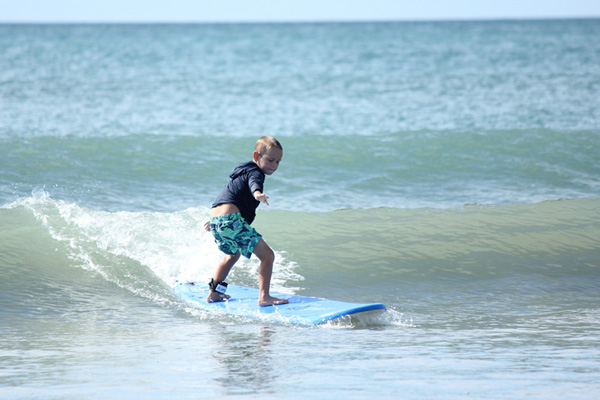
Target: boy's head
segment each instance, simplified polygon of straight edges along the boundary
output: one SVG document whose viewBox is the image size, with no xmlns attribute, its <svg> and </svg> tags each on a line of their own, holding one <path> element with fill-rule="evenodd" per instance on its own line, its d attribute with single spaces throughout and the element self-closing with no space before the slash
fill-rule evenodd
<svg viewBox="0 0 600 400">
<path fill-rule="evenodd" d="M 276 148 L 280 150 L 284 150 L 283 149 L 279 141 L 273 137 L 267 135 L 259 138 L 255 146 L 255 152 L 258 152 L 259 154 L 267 152 L 273 148 Z"/>
<path fill-rule="evenodd" d="M 271 136 L 263 136 L 257 141 L 253 155 L 253 160 L 266 175 L 272 175 L 277 169 L 282 158 L 283 150 L 281 145 L 278 140 Z"/>
</svg>

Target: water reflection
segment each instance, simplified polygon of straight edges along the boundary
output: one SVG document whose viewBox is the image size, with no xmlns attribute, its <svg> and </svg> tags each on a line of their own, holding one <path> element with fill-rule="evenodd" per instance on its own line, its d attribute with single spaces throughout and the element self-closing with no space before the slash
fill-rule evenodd
<svg viewBox="0 0 600 400">
<path fill-rule="evenodd" d="M 239 325 L 237 326 L 221 326 L 222 332 L 219 338 L 219 349 L 215 349 L 213 356 L 216 361 L 225 367 L 225 375 L 215 380 L 223 387 L 226 394 L 270 393 L 271 384 L 277 375 L 273 364 L 272 353 L 272 343 L 276 337 L 276 330 L 272 327 L 253 325 Z"/>
</svg>

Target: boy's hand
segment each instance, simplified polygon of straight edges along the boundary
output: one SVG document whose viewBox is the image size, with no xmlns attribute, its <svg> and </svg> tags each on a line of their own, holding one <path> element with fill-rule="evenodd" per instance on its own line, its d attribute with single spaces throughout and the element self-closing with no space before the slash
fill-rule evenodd
<svg viewBox="0 0 600 400">
<path fill-rule="evenodd" d="M 210 232 L 210 221 L 206 221 L 204 225 L 205 230 L 209 232 Z"/>
<path fill-rule="evenodd" d="M 267 200 L 268 200 L 269 196 L 257 190 L 257 191 L 254 192 L 254 195 L 255 199 L 268 206 L 269 204 Z"/>
</svg>

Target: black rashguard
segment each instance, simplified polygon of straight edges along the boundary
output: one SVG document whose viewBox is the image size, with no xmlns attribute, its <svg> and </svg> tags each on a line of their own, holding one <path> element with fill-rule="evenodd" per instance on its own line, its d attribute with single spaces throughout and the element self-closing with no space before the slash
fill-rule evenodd
<svg viewBox="0 0 600 400">
<path fill-rule="evenodd" d="M 253 193 L 258 189 L 262 194 L 265 175 L 255 162 L 251 161 L 246 163 L 238 165 L 230 175 L 230 180 L 212 205 L 213 208 L 220 205 L 230 203 L 236 205 L 240 211 L 241 215 L 249 225 L 252 223 L 256 215 L 256 208 L 259 206 L 260 202 L 254 198 Z"/>
</svg>

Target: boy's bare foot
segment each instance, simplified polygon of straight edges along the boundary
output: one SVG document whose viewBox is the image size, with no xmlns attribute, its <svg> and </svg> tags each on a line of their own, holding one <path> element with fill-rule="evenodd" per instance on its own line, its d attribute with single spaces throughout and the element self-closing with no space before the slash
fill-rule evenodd
<svg viewBox="0 0 600 400">
<path fill-rule="evenodd" d="M 226 294 L 218 293 L 220 292 L 211 291 L 208 296 L 207 298 L 207 302 L 211 303 L 216 302 L 220 302 L 228 299 L 232 296 Z"/>
<path fill-rule="evenodd" d="M 265 296 L 264 298 L 259 298 L 259 299 L 258 303 L 260 307 L 263 307 L 277 305 L 285 304 L 289 303 L 289 299 L 281 299 L 269 296 Z"/>
</svg>

